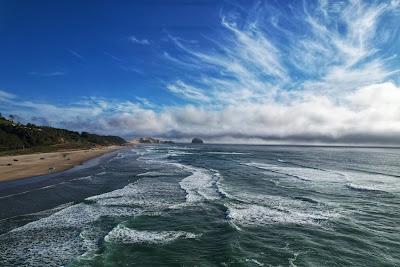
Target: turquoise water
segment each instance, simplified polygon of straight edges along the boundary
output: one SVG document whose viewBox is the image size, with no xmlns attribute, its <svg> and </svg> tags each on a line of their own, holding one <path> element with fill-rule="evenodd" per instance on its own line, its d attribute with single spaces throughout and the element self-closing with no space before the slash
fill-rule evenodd
<svg viewBox="0 0 400 267">
<path fill-rule="evenodd" d="M 400 150 L 394 149 L 225 145 L 149 145 L 126 149 L 87 167 L 21 184 L 0 184 L 0 266 L 400 266 Z"/>
</svg>

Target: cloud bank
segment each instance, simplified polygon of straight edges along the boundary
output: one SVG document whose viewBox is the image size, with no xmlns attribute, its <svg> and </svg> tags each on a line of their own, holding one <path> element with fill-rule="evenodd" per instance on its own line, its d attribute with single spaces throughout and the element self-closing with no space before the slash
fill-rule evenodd
<svg viewBox="0 0 400 267">
<path fill-rule="evenodd" d="M 188 41 L 173 35 L 167 36 L 175 51 L 160 51 L 160 58 L 183 74 L 177 75 L 164 82 L 166 92 L 182 100 L 183 104 L 166 106 L 153 103 L 147 99 L 137 98 L 133 101 L 114 100 L 90 97 L 69 105 L 60 105 L 27 101 L 4 91 L 0 91 L 0 100 L 4 112 L 17 114 L 26 120 L 79 130 L 122 135 L 126 137 L 148 135 L 183 141 L 196 135 L 215 142 L 242 142 L 377 144 L 400 144 L 400 89 L 398 85 L 400 65 L 397 53 L 400 42 L 398 21 L 400 13 L 398 0 L 381 3 L 366 3 L 359 1 L 320 1 L 312 4 L 290 5 L 284 8 L 259 3 L 250 10 L 237 9 L 222 12 L 220 29 L 211 37 L 201 37 L 208 46 L 199 46 L 197 42 Z M 140 44 L 148 44 L 148 40 L 138 40 L 132 36 L 131 41 Z"/>
</svg>

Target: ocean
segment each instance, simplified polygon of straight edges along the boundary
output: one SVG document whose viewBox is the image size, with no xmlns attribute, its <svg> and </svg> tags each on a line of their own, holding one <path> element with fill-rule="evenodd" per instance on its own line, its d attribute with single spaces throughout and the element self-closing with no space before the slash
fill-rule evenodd
<svg viewBox="0 0 400 267">
<path fill-rule="evenodd" d="M 0 266 L 400 266 L 400 150 L 387 148 L 322 147 L 239 145 L 197 145 L 169 144 L 165 145 L 143 145 L 127 148 L 91 161 L 66 172 L 0 184 Z"/>
</svg>

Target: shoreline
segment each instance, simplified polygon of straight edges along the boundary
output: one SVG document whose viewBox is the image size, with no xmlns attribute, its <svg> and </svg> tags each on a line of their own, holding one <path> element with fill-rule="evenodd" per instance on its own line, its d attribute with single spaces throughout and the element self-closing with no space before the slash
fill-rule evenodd
<svg viewBox="0 0 400 267">
<path fill-rule="evenodd" d="M 68 150 L 55 152 L 37 153 L 12 156 L 0 156 L 0 183 L 14 181 L 27 178 L 44 175 L 62 172 L 73 168 L 87 161 L 122 148 L 125 146 L 107 146 L 105 147 L 99 147 L 90 149 Z"/>
</svg>

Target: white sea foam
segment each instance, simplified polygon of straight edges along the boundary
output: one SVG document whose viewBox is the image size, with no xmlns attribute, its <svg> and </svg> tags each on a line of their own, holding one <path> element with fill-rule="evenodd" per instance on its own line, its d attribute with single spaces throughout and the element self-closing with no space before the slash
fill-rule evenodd
<svg viewBox="0 0 400 267">
<path fill-rule="evenodd" d="M 338 215 L 329 211 L 313 210 L 282 209 L 252 204 L 235 204 L 231 203 L 226 205 L 228 208 L 228 218 L 235 224 L 247 227 L 256 226 L 265 226 L 273 224 L 288 224 L 311 225 L 319 225 L 321 221 L 325 221 Z"/>
<path fill-rule="evenodd" d="M 87 200 L 94 201 L 98 204 L 104 206 L 119 206 L 138 207 L 143 208 L 147 211 L 151 211 L 164 209 L 177 204 L 177 200 L 171 196 L 176 196 L 177 187 L 169 182 L 156 181 L 146 180 L 138 180 L 136 183 L 130 184 L 121 189 L 95 196 L 87 198 Z"/>
<path fill-rule="evenodd" d="M 112 243 L 135 244 L 162 244 L 169 243 L 181 238 L 188 239 L 193 239 L 199 236 L 193 233 L 186 232 L 182 231 L 140 231 L 128 228 L 124 226 L 118 226 L 106 235 L 104 239 L 107 242 Z"/>
<path fill-rule="evenodd" d="M 111 216 L 115 217 L 122 216 L 130 216 L 138 213 L 140 211 L 129 207 L 107 207 L 100 205 L 89 205 L 84 203 L 80 203 L 61 210 L 49 216 L 27 224 L 18 228 L 13 229 L 11 232 L 26 231 L 26 230 L 43 229 L 65 227 L 82 227 L 85 225 L 98 220 L 101 216 Z"/>
<path fill-rule="evenodd" d="M 250 193 L 241 191 L 235 193 L 234 197 L 232 202 L 224 203 L 228 210 L 227 215 L 228 219 L 236 226 L 263 226 L 273 224 L 291 224 L 314 225 L 320 225 L 321 222 L 341 216 L 340 212 L 333 206 L 320 203 L 316 201 L 306 201 L 300 199 L 278 196 Z"/>
<path fill-rule="evenodd" d="M 186 191 L 186 198 L 187 202 L 191 203 L 205 200 L 215 200 L 220 198 L 215 184 L 218 178 L 218 176 L 214 174 L 210 171 L 200 168 L 196 168 L 191 166 L 175 163 L 174 165 L 192 173 L 192 174 L 183 179 L 179 184 L 182 189 Z"/>
<path fill-rule="evenodd" d="M 37 229 L 33 231 L 29 231 L 13 232 L 12 235 L 8 234 L 0 236 L 0 258 L 3 266 L 64 266 L 68 264 L 73 257 L 81 255 L 86 251 L 85 244 L 80 241 L 78 229 L 70 229 L 58 228 L 56 229 Z"/>
<path fill-rule="evenodd" d="M 110 162 L 116 160 L 125 158 L 126 156 L 124 153 L 118 152 L 116 155 L 109 160 Z"/>
<path fill-rule="evenodd" d="M 170 156 L 174 156 L 189 155 L 194 154 L 196 153 L 189 152 L 182 150 L 168 150 L 168 154 L 166 155 Z"/>
<path fill-rule="evenodd" d="M 218 192 L 224 197 L 229 198 L 234 198 L 227 192 L 227 188 L 225 184 L 224 183 L 224 179 L 222 175 L 216 170 L 211 169 L 214 173 L 217 179 L 216 180 L 216 187 Z"/>
<path fill-rule="evenodd" d="M 252 262 L 259 266 L 264 266 L 264 264 L 256 260 L 256 259 L 249 258 L 245 260 L 247 261 L 245 262 Z"/>
<path fill-rule="evenodd" d="M 345 185 L 350 189 L 358 191 L 362 191 L 379 192 L 385 192 L 379 186 L 371 184 L 370 185 L 360 184 L 349 183 Z"/>
<path fill-rule="evenodd" d="M 399 178 L 387 175 L 380 174 L 376 174 L 361 172 L 346 171 L 342 173 L 345 175 L 347 181 L 346 186 L 350 189 L 360 191 L 373 191 L 390 192 L 388 193 L 395 192 L 400 192 L 400 187 Z"/>
</svg>

